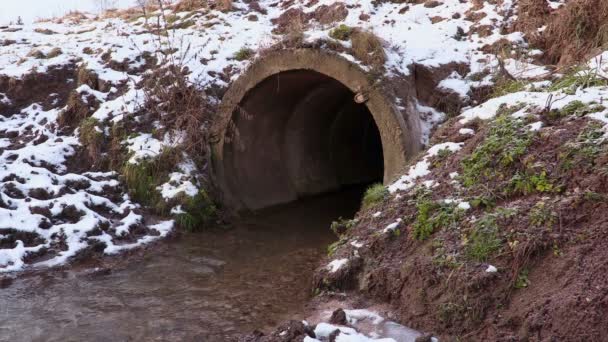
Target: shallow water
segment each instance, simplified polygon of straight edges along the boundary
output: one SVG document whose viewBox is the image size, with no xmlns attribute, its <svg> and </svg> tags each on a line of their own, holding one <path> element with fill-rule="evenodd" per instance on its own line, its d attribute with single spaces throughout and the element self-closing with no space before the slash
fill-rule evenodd
<svg viewBox="0 0 608 342">
<path fill-rule="evenodd" d="M 270 327 L 298 313 L 310 296 L 312 271 L 326 251 L 326 246 L 335 239 L 329 228 L 330 222 L 340 216 L 351 217 L 358 205 L 360 194 L 357 190 L 299 202 L 288 206 L 267 210 L 244 218 L 230 230 L 189 234 L 158 244 L 132 260 L 128 259 L 123 265 L 108 272 L 95 272 L 90 269 L 53 270 L 15 280 L 7 289 L 0 289 L 0 341 L 224 341 L 239 334 Z"/>
</svg>

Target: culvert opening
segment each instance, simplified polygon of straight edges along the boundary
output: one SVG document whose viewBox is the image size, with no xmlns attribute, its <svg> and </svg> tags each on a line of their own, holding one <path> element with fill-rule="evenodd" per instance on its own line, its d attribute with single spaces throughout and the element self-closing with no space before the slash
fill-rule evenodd
<svg viewBox="0 0 608 342">
<path fill-rule="evenodd" d="M 366 105 L 355 102 L 355 94 L 345 85 L 333 78 L 312 70 L 288 70 L 268 77 L 249 90 L 242 98 L 232 115 L 231 136 L 225 139 L 223 153 L 224 178 L 231 193 L 236 194 L 241 206 L 250 209 L 258 209 L 289 202 L 314 195 L 335 191 L 352 186 L 382 181 L 384 174 L 384 160 L 381 135 L 372 115 Z"/>
</svg>

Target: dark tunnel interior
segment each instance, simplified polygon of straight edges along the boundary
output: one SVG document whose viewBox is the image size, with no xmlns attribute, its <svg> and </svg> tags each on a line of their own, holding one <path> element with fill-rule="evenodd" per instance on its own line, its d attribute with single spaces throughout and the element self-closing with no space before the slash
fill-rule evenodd
<svg viewBox="0 0 608 342">
<path fill-rule="evenodd" d="M 333 191 L 353 185 L 382 181 L 384 171 L 382 142 L 379 131 L 370 112 L 365 104 L 356 103 L 354 99 L 355 94 L 340 82 L 323 74 L 309 70 L 294 70 L 276 74 L 261 82 L 247 93 L 233 114 L 232 124 L 225 145 L 225 173 L 227 184 L 245 208 L 253 210 L 293 201 L 300 198 Z"/>
</svg>

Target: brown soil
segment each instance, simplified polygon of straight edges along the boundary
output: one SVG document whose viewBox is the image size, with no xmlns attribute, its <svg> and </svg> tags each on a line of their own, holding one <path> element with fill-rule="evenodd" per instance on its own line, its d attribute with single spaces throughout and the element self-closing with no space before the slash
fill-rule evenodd
<svg viewBox="0 0 608 342">
<path fill-rule="evenodd" d="M 12 102 L 7 104 L 0 102 L 0 113 L 9 114 L 13 114 L 34 103 L 41 104 L 46 111 L 52 108 L 64 106 L 67 101 L 69 93 L 75 88 L 74 82 L 71 83 L 66 80 L 75 78 L 75 67 L 71 64 L 70 66 L 52 67 L 44 73 L 33 72 L 24 76 L 20 80 L 6 76 L 0 76 L 0 93 L 5 93 Z M 58 94 L 54 96 L 50 96 L 50 94 Z"/>
</svg>

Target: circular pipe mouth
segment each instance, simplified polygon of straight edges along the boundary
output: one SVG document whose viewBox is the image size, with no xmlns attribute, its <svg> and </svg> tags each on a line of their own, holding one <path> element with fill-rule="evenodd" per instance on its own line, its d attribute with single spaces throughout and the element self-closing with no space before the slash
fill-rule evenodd
<svg viewBox="0 0 608 342">
<path fill-rule="evenodd" d="M 381 181 L 383 176 L 382 144 L 379 133 L 371 114 L 365 105 L 354 101 L 355 94 L 339 82 L 329 77 L 310 70 L 294 70 L 277 74 L 266 79 L 248 92 L 239 105 L 234 122 L 236 135 L 224 148 L 225 172 L 232 192 L 237 194 L 247 208 L 256 209 L 293 201 L 302 197 L 333 191 L 351 185 Z"/>
<path fill-rule="evenodd" d="M 378 90 L 372 86 L 370 77 L 357 66 L 340 57 L 313 50 L 291 50 L 268 55 L 251 66 L 228 90 L 223 99 L 216 130 L 217 142 L 213 147 L 213 171 L 226 205 L 235 209 L 259 209 L 296 200 L 303 197 L 333 191 L 352 185 L 391 180 L 401 171 L 407 156 L 417 149 L 416 144 L 408 144 L 410 127 L 393 104 Z"/>
</svg>

